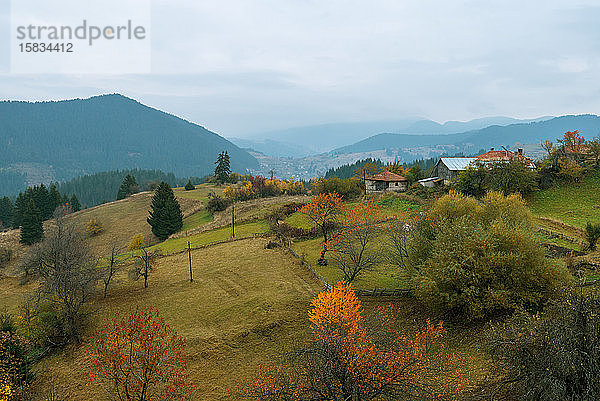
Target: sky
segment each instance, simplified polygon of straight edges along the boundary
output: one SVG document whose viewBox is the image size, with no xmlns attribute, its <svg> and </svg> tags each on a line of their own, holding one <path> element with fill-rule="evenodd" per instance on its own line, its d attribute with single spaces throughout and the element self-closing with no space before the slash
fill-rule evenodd
<svg viewBox="0 0 600 401">
<path fill-rule="evenodd" d="M 600 106 L 600 1 L 454 0 L 150 0 L 151 65 L 148 72 L 138 74 L 96 73 L 25 74 L 10 70 L 11 7 L 8 0 L 0 0 L 0 99 L 40 101 L 88 97 L 104 93 L 120 93 L 202 125 L 222 135 L 243 137 L 258 132 L 290 127 L 337 122 L 389 120 L 418 116 L 441 122 L 499 115 L 521 118 L 568 114 L 599 113 Z"/>
</svg>

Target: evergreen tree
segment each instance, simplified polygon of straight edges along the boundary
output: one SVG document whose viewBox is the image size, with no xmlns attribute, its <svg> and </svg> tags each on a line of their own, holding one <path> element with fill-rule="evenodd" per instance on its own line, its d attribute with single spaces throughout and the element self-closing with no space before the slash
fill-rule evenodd
<svg viewBox="0 0 600 401">
<path fill-rule="evenodd" d="M 224 151 L 219 154 L 216 163 L 215 161 L 216 166 L 214 174 L 216 182 L 221 184 L 227 182 L 231 173 L 230 164 L 230 158 L 227 152 L 228 151 Z"/>
<path fill-rule="evenodd" d="M 57 188 L 56 184 L 52 183 L 50 186 L 49 193 L 49 206 L 52 211 L 52 215 L 54 212 L 63 202 L 62 196 L 61 195 Z"/>
<path fill-rule="evenodd" d="M 0 228 L 2 227 L 7 228 L 12 226 L 13 218 L 13 205 L 10 199 L 6 196 L 0 199 Z"/>
<path fill-rule="evenodd" d="M 25 210 L 22 218 L 20 242 L 27 245 L 31 245 L 43 239 L 43 225 L 40 211 L 36 206 L 32 198 L 27 201 Z"/>
<path fill-rule="evenodd" d="M 16 228 L 21 227 L 23 218 L 27 204 L 27 198 L 21 191 L 15 201 L 13 216 L 13 227 Z"/>
<path fill-rule="evenodd" d="M 185 190 L 187 191 L 194 190 L 195 188 L 195 187 L 192 183 L 190 178 L 185 186 Z"/>
<path fill-rule="evenodd" d="M 157 188 L 153 197 L 151 206 L 150 215 L 146 221 L 152 226 L 152 231 L 159 239 L 164 240 L 174 233 L 180 230 L 183 226 L 183 217 L 179 203 L 176 199 L 172 190 L 167 183 L 161 182 Z"/>
<path fill-rule="evenodd" d="M 124 199 L 129 196 L 135 193 L 139 192 L 139 186 L 135 178 L 131 174 L 127 174 L 124 179 L 118 191 L 117 196 L 117 200 Z"/>
<path fill-rule="evenodd" d="M 76 195 L 74 193 L 71 198 L 69 203 L 71 207 L 71 210 L 72 212 L 76 212 L 81 210 L 81 205 Z"/>
</svg>

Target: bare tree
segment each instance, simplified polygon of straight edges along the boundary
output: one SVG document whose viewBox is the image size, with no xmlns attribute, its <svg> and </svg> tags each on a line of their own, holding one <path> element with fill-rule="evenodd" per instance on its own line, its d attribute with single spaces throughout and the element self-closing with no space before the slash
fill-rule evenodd
<svg viewBox="0 0 600 401">
<path fill-rule="evenodd" d="M 148 278 L 150 274 L 153 269 L 154 261 L 157 255 L 155 251 L 151 252 L 147 250 L 149 249 L 145 247 L 140 249 L 140 254 L 135 256 L 138 261 L 134 264 L 134 268 L 132 272 L 135 280 L 138 280 L 143 277 L 144 279 L 144 288 L 148 288 Z"/>
<path fill-rule="evenodd" d="M 100 273 L 104 286 L 103 297 L 106 298 L 110 286 L 114 281 L 114 276 L 120 269 L 123 265 L 123 260 L 119 256 L 124 249 L 116 240 L 111 243 L 110 248 L 110 255 L 105 264 L 100 267 Z"/>
<path fill-rule="evenodd" d="M 405 269 L 407 267 L 408 251 L 408 242 L 412 229 L 411 224 L 404 220 L 393 219 L 387 226 L 388 241 L 386 243 L 387 247 L 386 248 L 387 257 L 391 263 Z"/>
<path fill-rule="evenodd" d="M 333 234 L 331 239 L 328 243 L 328 248 L 332 253 L 332 257 L 337 263 L 337 265 L 344 275 L 344 280 L 349 283 L 353 282 L 361 273 L 372 270 L 382 259 L 381 250 L 377 248 L 377 243 L 381 236 L 381 228 L 379 222 L 380 218 L 378 205 L 372 200 L 364 204 L 360 204 L 353 206 L 349 206 L 344 209 L 344 217 L 345 223 L 344 227 Z"/>
<path fill-rule="evenodd" d="M 79 341 L 83 318 L 85 314 L 84 307 L 94 292 L 98 277 L 97 263 L 86 240 L 84 235 L 78 228 L 73 220 L 66 217 L 66 210 L 59 208 L 55 214 L 55 223 L 40 244 L 32 248 L 22 264 L 22 270 L 39 279 L 38 300 L 51 303 L 56 307 L 65 333 L 66 340 L 72 340 Z"/>
</svg>

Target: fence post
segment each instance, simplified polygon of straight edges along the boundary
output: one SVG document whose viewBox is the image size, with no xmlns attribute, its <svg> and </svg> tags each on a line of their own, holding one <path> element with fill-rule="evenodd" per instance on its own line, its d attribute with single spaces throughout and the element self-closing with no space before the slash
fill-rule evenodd
<svg viewBox="0 0 600 401">
<path fill-rule="evenodd" d="M 193 281 L 192 262 L 191 253 L 191 245 L 189 240 L 188 242 L 188 248 L 189 264 L 190 282 L 191 284 Z"/>
</svg>

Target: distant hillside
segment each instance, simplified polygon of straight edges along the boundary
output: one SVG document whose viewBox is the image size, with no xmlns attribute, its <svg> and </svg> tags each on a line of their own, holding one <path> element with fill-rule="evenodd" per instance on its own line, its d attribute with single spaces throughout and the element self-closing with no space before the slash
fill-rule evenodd
<svg viewBox="0 0 600 401">
<path fill-rule="evenodd" d="M 254 151 L 259 152 L 274 157 L 303 157 L 313 155 L 316 153 L 311 148 L 298 144 L 293 144 L 285 142 L 269 139 L 256 140 L 243 138 L 228 138 L 231 142 L 244 149 L 251 149 Z"/>
<path fill-rule="evenodd" d="M 27 173 L 28 179 L 39 170 L 48 170 L 53 180 L 65 180 L 84 174 L 127 168 L 158 169 L 171 172 L 179 177 L 202 176 L 212 172 L 217 154 L 225 149 L 231 156 L 232 170 L 241 172 L 258 166 L 256 159 L 246 152 L 220 136 L 202 127 L 161 111 L 148 107 L 122 95 L 104 95 L 83 100 L 79 99 L 54 102 L 26 102 L 6 101 L 0 102 L 0 169 L 11 167 L 13 172 L 21 166 L 26 166 L 21 171 Z"/>
<path fill-rule="evenodd" d="M 456 150 L 469 153 L 483 148 L 504 146 L 513 147 L 516 143 L 527 144 L 538 143 L 543 140 L 557 140 L 565 131 L 579 130 L 584 137 L 592 138 L 600 134 L 600 117 L 595 115 L 571 115 L 553 118 L 549 120 L 528 122 L 503 126 L 495 125 L 480 129 L 454 134 L 416 135 L 394 134 L 390 133 L 375 135 L 352 145 L 341 147 L 332 152 L 339 154 L 370 152 L 380 150 L 425 147 L 440 145 L 455 145 Z"/>
<path fill-rule="evenodd" d="M 419 118 L 411 118 L 388 121 L 381 121 L 325 124 L 320 125 L 297 127 L 255 134 L 243 139 L 247 141 L 247 146 L 239 142 L 233 141 L 241 147 L 250 147 L 269 156 L 284 156 L 303 157 L 309 155 L 306 150 L 316 153 L 328 152 L 346 145 L 352 144 L 374 135 L 383 133 L 406 134 L 442 134 L 457 133 L 484 128 L 493 125 L 507 125 L 521 122 L 538 121 L 553 118 L 551 117 L 543 117 L 533 120 L 521 120 L 508 117 L 500 116 L 496 117 L 486 117 L 464 122 L 456 121 L 449 121 L 442 124 L 430 120 Z M 282 147 L 271 146 L 264 139 L 277 141 L 286 145 Z M 253 141 L 258 144 L 253 146 L 249 143 Z M 261 140 L 265 142 L 261 146 Z"/>
<path fill-rule="evenodd" d="M 173 173 L 167 173 L 157 170 L 142 170 L 134 169 L 132 170 L 120 170 L 105 172 L 100 172 L 89 175 L 81 176 L 59 184 L 58 188 L 61 193 L 71 194 L 75 194 L 83 207 L 91 207 L 99 204 L 116 200 L 118 190 L 125 176 L 130 173 L 135 179 L 139 186 L 141 191 L 151 190 L 154 184 L 163 181 L 172 186 L 183 186 L 187 182 L 188 178 L 176 178 Z M 200 179 L 196 178 L 193 182 L 200 183 Z"/>
</svg>

